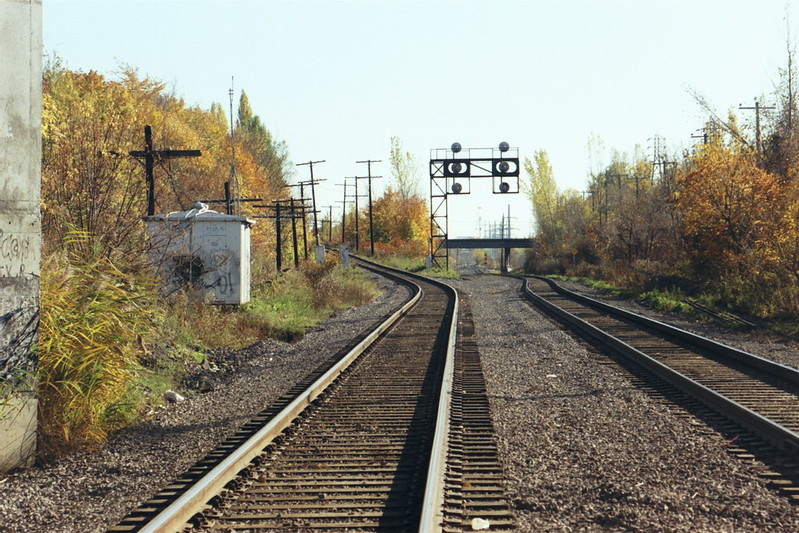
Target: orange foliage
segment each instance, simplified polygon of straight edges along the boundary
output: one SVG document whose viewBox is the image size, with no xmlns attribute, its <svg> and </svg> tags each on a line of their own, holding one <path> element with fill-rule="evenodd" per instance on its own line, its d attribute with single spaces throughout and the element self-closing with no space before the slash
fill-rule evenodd
<svg viewBox="0 0 799 533">
<path fill-rule="evenodd" d="M 731 269 L 740 269 L 743 264 L 755 266 L 774 260 L 769 248 L 779 230 L 778 225 L 781 193 L 778 179 L 773 175 L 757 167 L 755 159 L 750 153 L 716 144 L 708 144 L 690 160 L 687 168 L 678 179 L 679 191 L 676 204 L 682 215 L 682 230 L 695 264 L 709 275 Z"/>
<path fill-rule="evenodd" d="M 429 216 L 425 200 L 416 196 L 412 196 L 405 198 L 397 191 L 389 187 L 383 196 L 375 201 L 373 205 L 374 235 L 376 242 L 389 243 L 393 242 L 397 243 L 401 241 L 426 243 L 429 226 Z"/>
</svg>

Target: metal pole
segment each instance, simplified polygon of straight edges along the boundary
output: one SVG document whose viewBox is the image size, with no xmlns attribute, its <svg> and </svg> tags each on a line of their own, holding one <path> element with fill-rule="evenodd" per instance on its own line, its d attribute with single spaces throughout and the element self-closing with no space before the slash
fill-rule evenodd
<svg viewBox="0 0 799 533">
<path fill-rule="evenodd" d="M 295 210 L 294 199 L 290 199 L 292 227 L 293 251 L 295 268 L 299 266 L 298 241 L 297 233 L 296 228 L 296 214 Z"/>
<path fill-rule="evenodd" d="M 280 202 L 276 200 L 275 205 L 276 229 L 276 260 L 277 270 L 279 273 L 282 269 L 282 240 L 281 221 Z"/>
<path fill-rule="evenodd" d="M 305 259 L 308 259 L 307 232 L 307 225 L 305 207 L 304 184 L 300 181 L 300 200 L 302 203 L 302 230 L 304 250 L 304 255 Z M 317 243 L 318 245 L 318 238 Z"/>
<path fill-rule="evenodd" d="M 148 216 L 153 216 L 155 213 L 155 195 L 154 172 L 154 161 L 152 143 L 152 135 L 151 126 L 146 125 L 144 129 L 145 137 L 145 168 L 148 191 L 147 196 L 147 212 Z"/>
</svg>

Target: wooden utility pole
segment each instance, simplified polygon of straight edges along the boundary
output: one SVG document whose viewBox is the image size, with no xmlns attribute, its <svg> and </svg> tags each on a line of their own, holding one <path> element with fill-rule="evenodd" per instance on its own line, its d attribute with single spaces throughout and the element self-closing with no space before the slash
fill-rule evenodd
<svg viewBox="0 0 799 533">
<path fill-rule="evenodd" d="M 368 183 L 369 216 L 370 232 L 370 256 L 374 256 L 374 243 L 373 220 L 372 182 L 372 179 L 382 178 L 382 176 L 372 176 L 371 169 L 371 164 L 373 163 L 382 162 L 382 160 L 362 160 L 355 163 L 366 163 L 368 166 L 368 171 L 367 175 Z"/>
<path fill-rule="evenodd" d="M 226 214 L 230 215 L 234 214 L 233 210 L 234 202 L 231 192 L 230 182 L 226 181 L 224 184 L 224 199 L 201 199 L 200 202 L 208 204 L 219 203 L 225 204 L 226 208 Z M 247 202 L 257 202 L 264 201 L 260 198 L 248 199 L 243 199 L 239 198 L 236 203 Z"/>
<path fill-rule="evenodd" d="M 304 192 L 304 186 L 312 183 L 310 182 L 299 182 L 296 184 L 291 184 L 284 187 L 300 187 L 300 198 L 296 200 L 303 202 L 302 203 L 303 207 L 302 220 L 302 228 L 304 251 L 304 255 L 307 260 L 308 256 L 307 235 L 307 224 L 306 217 L 305 202 L 309 199 L 305 197 Z"/>
<path fill-rule="evenodd" d="M 755 98 L 755 103 L 754 107 L 746 107 L 742 105 L 738 105 L 740 110 L 755 110 L 756 136 L 756 151 L 761 154 L 761 146 L 760 123 L 760 110 L 770 110 L 777 109 L 773 106 L 762 106 Z"/>
<path fill-rule="evenodd" d="M 359 211 L 358 198 L 365 196 L 358 193 L 358 179 L 367 179 L 367 177 L 352 176 L 344 179 L 353 179 L 355 183 L 355 192 L 354 196 L 355 202 L 355 248 L 356 252 L 359 251 L 360 240 L 359 225 Z"/>
<path fill-rule="evenodd" d="M 339 201 L 338 203 L 342 203 L 342 213 L 341 236 L 341 243 L 346 244 L 345 236 L 346 214 L 346 207 L 348 195 L 347 193 L 348 185 L 346 178 L 343 184 L 335 184 L 338 186 L 343 186 L 344 188 L 343 201 Z"/>
<path fill-rule="evenodd" d="M 130 151 L 129 155 L 138 159 L 144 159 L 147 187 L 147 215 L 152 217 L 155 213 L 155 201 L 154 164 L 156 160 L 171 159 L 185 157 L 198 157 L 202 155 L 200 150 L 153 150 L 152 139 L 152 131 L 150 126 L 146 125 L 144 129 L 145 145 L 143 151 Z"/>
<path fill-rule="evenodd" d="M 312 209 L 314 225 L 314 233 L 317 247 L 319 245 L 319 241 L 317 219 L 317 214 L 315 198 L 315 184 L 325 180 L 315 180 L 313 170 L 314 164 L 326 162 L 326 160 L 321 160 L 317 161 L 310 161 L 306 163 L 300 163 L 295 166 L 301 166 L 308 165 L 310 170 L 310 180 L 312 200 Z"/>
<path fill-rule="evenodd" d="M 331 205 L 327 205 L 325 206 L 320 206 L 323 208 L 327 208 L 328 210 L 328 225 L 329 223 L 328 232 L 328 242 L 332 242 L 332 212 L 333 206 Z"/>
</svg>

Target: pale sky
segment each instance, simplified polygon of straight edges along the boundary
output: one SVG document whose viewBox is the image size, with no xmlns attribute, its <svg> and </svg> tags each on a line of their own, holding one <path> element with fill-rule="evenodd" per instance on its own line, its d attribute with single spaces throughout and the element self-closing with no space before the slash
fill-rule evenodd
<svg viewBox="0 0 799 533">
<path fill-rule="evenodd" d="M 763 95 L 765 105 L 774 104 L 772 93 L 786 62 L 786 13 L 790 16 L 794 44 L 799 38 L 799 3 L 765 0 L 621 1 L 602 0 L 500 1 L 470 0 L 451 1 L 307 0 L 277 1 L 99 1 L 43 0 L 45 52 L 58 52 L 68 68 L 112 75 L 122 63 L 170 84 L 187 103 L 208 109 L 213 101 L 228 107 L 228 89 L 234 76 L 236 93 L 245 89 L 253 108 L 276 138 L 286 141 L 292 161 L 327 160 L 315 168 L 315 177 L 328 180 L 318 188 L 318 206 L 341 200 L 343 177 L 367 173 L 355 160 L 382 159 L 373 169 L 385 179 L 374 182 L 379 189 L 388 181 L 390 137 L 397 136 L 418 162 L 420 190 L 426 197 L 429 189 L 428 163 L 431 149 L 448 147 L 457 140 L 465 147 L 496 147 L 502 140 L 519 149 L 522 159 L 539 150 L 547 150 L 560 188 L 585 190 L 589 171 L 587 137 L 597 134 L 609 150 L 632 153 L 637 145 L 646 151 L 654 134 L 663 136 L 674 153 L 689 147 L 705 116 L 688 91 L 702 93 L 722 115 Z M 490 182 L 472 185 L 471 195 L 450 199 L 450 237 L 476 234 L 478 219 L 497 222 L 510 204 L 515 236 L 529 235 L 532 229 L 529 201 L 522 195 L 491 195 Z M 297 167 L 295 179 L 308 179 L 307 167 Z M 740 111 L 742 119 L 752 120 L 752 112 Z"/>
</svg>

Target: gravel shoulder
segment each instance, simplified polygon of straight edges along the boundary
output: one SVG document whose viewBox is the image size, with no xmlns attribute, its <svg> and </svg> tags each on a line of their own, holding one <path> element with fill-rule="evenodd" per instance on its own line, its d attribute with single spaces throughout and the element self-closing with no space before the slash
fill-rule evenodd
<svg viewBox="0 0 799 533">
<path fill-rule="evenodd" d="M 678 532 L 799 531 L 799 514 L 787 501 L 768 489 L 750 466 L 726 452 L 727 442 L 690 417 L 679 416 L 634 386 L 623 372 L 518 298 L 519 280 L 494 276 L 476 276 L 450 283 L 471 299 L 484 373 L 508 491 L 521 531 L 661 531 Z"/>
<path fill-rule="evenodd" d="M 266 340 L 240 350 L 219 350 L 212 357 L 216 370 L 194 374 L 186 383 L 190 390 L 177 391 L 187 397 L 186 401 L 168 405 L 140 424 L 116 433 L 106 445 L 95 451 L 65 456 L 52 463 L 16 472 L 0 480 L 0 532 L 75 532 L 86 533 L 107 530 L 150 496 L 204 456 L 226 437 L 302 379 L 320 363 L 341 349 L 354 337 L 374 324 L 376 320 L 399 307 L 410 295 L 408 288 L 369 273 L 383 291 L 376 300 L 366 305 L 340 312 L 320 324 L 295 343 Z"/>
</svg>

